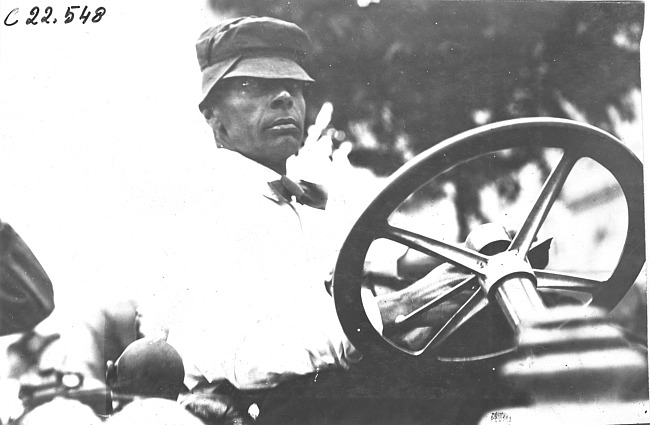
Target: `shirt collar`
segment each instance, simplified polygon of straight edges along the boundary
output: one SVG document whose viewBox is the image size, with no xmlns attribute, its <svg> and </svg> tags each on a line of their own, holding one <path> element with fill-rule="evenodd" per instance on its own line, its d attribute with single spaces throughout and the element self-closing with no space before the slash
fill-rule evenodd
<svg viewBox="0 0 650 425">
<path fill-rule="evenodd" d="M 216 152 L 220 170 L 226 169 L 230 171 L 233 176 L 239 181 L 245 184 L 255 192 L 278 203 L 287 203 L 289 201 L 275 191 L 269 184 L 280 179 L 282 176 L 275 171 L 245 156 L 238 152 L 223 148 L 219 148 Z"/>
</svg>

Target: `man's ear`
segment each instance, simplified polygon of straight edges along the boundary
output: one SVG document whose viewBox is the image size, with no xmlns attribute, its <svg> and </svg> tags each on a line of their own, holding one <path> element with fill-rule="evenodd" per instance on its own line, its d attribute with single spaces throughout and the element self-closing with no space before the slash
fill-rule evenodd
<svg viewBox="0 0 650 425">
<path fill-rule="evenodd" d="M 213 108 L 205 108 L 202 112 L 207 123 L 213 130 L 214 135 L 216 143 L 220 148 L 227 144 L 228 134 L 226 129 L 221 121 L 219 111 Z"/>
</svg>

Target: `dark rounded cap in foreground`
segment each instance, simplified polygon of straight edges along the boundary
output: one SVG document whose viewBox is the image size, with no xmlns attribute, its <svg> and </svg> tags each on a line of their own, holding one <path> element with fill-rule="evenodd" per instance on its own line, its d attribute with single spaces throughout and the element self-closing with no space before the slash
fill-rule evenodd
<svg viewBox="0 0 650 425">
<path fill-rule="evenodd" d="M 175 400 L 178 396 L 183 384 L 184 374 L 184 369 L 181 357 L 175 349 L 164 341 L 144 338 L 134 341 L 124 351 L 117 362 L 117 385 L 114 389 L 120 392 L 143 396 L 164 398 Z"/>
<path fill-rule="evenodd" d="M 202 73 L 202 93 L 200 105 L 217 82 L 224 78 L 243 76 L 263 78 L 291 79 L 309 82 L 314 81 L 301 66 L 303 60 L 310 51 L 310 40 L 304 31 L 295 24 L 274 18 L 253 16 L 230 19 L 206 30 L 201 34 L 196 44 L 197 56 Z"/>
</svg>

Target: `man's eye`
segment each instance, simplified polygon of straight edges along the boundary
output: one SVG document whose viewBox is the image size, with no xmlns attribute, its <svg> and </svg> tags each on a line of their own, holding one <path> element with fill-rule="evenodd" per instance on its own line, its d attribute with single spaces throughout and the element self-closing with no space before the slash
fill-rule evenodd
<svg viewBox="0 0 650 425">
<path fill-rule="evenodd" d="M 291 81 L 289 86 L 292 91 L 297 91 L 302 89 L 303 87 L 303 83 L 298 81 Z"/>
<path fill-rule="evenodd" d="M 292 80 L 287 80 L 285 84 L 285 88 L 289 90 L 292 93 L 297 93 L 305 91 L 307 89 L 307 85 L 306 83 L 302 81 Z"/>
<path fill-rule="evenodd" d="M 256 79 L 243 79 L 240 84 L 241 89 L 252 94 L 258 94 L 262 92 L 264 88 L 264 82 Z"/>
</svg>

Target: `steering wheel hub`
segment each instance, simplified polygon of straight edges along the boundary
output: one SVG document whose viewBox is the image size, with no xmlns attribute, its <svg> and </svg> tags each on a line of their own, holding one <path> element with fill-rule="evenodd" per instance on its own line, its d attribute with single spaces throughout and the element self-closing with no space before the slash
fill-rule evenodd
<svg viewBox="0 0 650 425">
<path fill-rule="evenodd" d="M 526 276 L 530 281 L 536 283 L 536 278 L 533 270 L 530 264 L 519 257 L 517 251 L 506 251 L 495 255 L 489 259 L 483 268 L 484 272 L 483 276 L 479 276 L 479 281 L 487 298 L 493 298 L 497 285 L 509 278 Z"/>
</svg>

